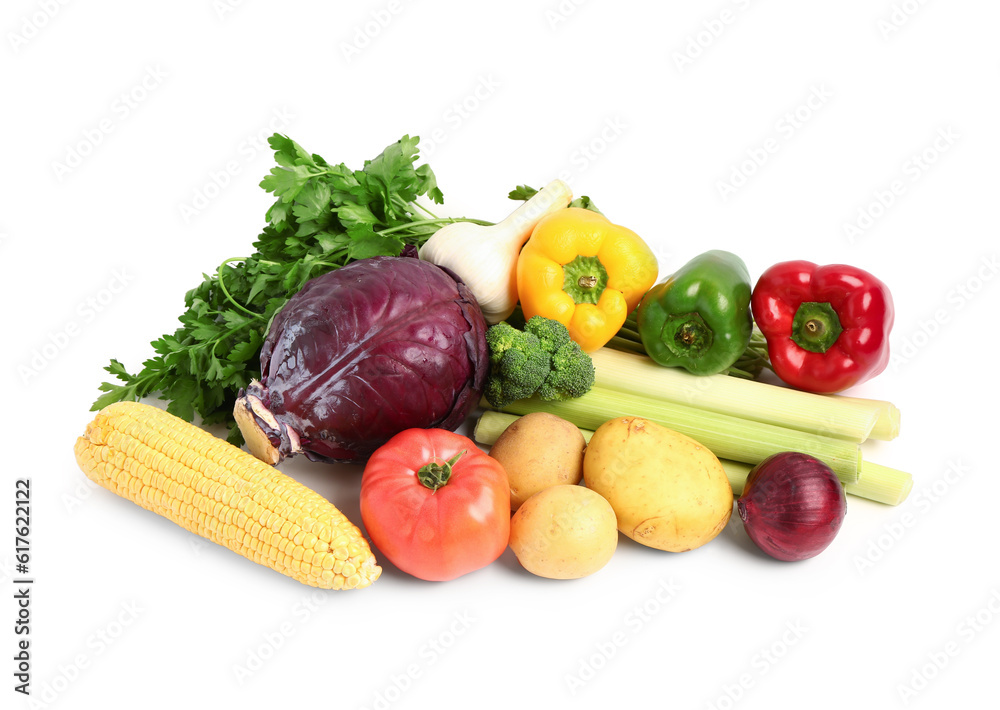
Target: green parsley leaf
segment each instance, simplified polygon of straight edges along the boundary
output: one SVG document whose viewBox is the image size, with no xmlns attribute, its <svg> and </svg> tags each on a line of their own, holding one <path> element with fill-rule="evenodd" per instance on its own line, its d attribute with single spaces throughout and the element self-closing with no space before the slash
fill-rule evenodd
<svg viewBox="0 0 1000 710">
<path fill-rule="evenodd" d="M 275 133 L 267 140 L 274 152 L 275 164 L 259 185 L 276 198 L 265 214 L 265 224 L 253 244 L 254 252 L 245 258 L 228 260 L 186 293 L 177 329 L 151 342 L 154 353 L 134 375 L 117 359 L 105 368 L 114 381 L 101 383 L 94 410 L 117 401 L 136 400 L 157 394 L 168 402 L 168 411 L 191 421 L 197 413 L 205 424 L 221 424 L 229 427 L 229 440 L 236 444 L 243 442 L 231 414 L 238 392 L 260 375 L 259 356 L 271 319 L 308 280 L 358 259 L 381 255 L 399 255 L 407 244 L 419 247 L 441 224 L 457 220 L 429 218 L 414 203 L 419 196 L 441 204 L 443 197 L 433 172 L 427 164 L 416 166 L 419 138 L 404 136 L 358 170 L 330 162 L 306 150 L 287 136 Z"/>
<path fill-rule="evenodd" d="M 527 201 L 539 191 L 526 185 L 519 185 L 508 193 L 508 198 L 512 200 Z"/>
<path fill-rule="evenodd" d="M 363 224 L 350 228 L 349 233 L 351 240 L 348 253 L 349 258 L 354 260 L 386 255 L 398 255 L 406 243 L 394 234 L 381 235 L 373 231 L 369 225 Z"/>
<path fill-rule="evenodd" d="M 523 201 L 527 201 L 539 191 L 527 185 L 522 184 L 516 187 L 508 193 L 508 198 L 512 200 Z M 568 207 L 575 207 L 589 210 L 604 215 L 593 202 L 589 196 L 582 196 L 571 201 Z"/>
</svg>

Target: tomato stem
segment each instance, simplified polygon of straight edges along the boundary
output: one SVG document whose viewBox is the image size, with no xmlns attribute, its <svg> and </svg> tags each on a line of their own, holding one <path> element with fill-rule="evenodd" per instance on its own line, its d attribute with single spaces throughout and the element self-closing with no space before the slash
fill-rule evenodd
<svg viewBox="0 0 1000 710">
<path fill-rule="evenodd" d="M 445 485 L 451 477 L 454 467 L 462 456 L 467 453 L 467 450 L 462 450 L 450 459 L 442 463 L 433 461 L 422 466 L 417 472 L 418 480 L 426 487 L 434 491 Z"/>
</svg>

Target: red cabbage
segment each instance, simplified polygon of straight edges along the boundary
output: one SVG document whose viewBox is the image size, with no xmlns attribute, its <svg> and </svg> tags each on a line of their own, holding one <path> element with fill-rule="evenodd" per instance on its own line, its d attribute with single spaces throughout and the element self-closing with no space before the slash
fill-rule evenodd
<svg viewBox="0 0 1000 710">
<path fill-rule="evenodd" d="M 274 317 L 261 353 L 262 381 L 252 383 L 237 405 L 275 448 L 272 462 L 301 451 L 314 460 L 337 462 L 362 461 L 395 434 L 411 427 L 456 429 L 478 404 L 488 372 L 485 320 L 473 294 L 454 274 L 428 262 L 408 257 L 376 257 L 360 260 L 309 281 Z M 240 423 L 252 451 L 259 456 L 244 425 Z"/>
</svg>

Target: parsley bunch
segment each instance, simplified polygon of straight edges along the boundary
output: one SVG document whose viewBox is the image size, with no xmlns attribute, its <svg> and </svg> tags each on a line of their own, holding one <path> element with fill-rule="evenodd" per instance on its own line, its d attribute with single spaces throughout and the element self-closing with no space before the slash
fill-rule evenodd
<svg viewBox="0 0 1000 710">
<path fill-rule="evenodd" d="M 120 382 L 100 384 L 101 395 L 92 406 L 93 411 L 120 400 L 138 400 L 156 393 L 169 402 L 166 410 L 191 422 L 196 411 L 206 425 L 227 424 L 234 444 L 242 440 L 231 414 L 239 391 L 261 376 L 258 357 L 272 316 L 310 279 L 359 259 L 381 255 L 399 255 L 406 245 L 421 246 L 442 224 L 459 221 L 486 222 L 463 218 L 438 218 L 415 201 L 422 195 L 439 204 L 444 200 L 429 165 L 414 166 L 418 156 L 418 137 L 404 136 L 356 171 L 342 164 L 332 165 L 318 155 L 308 153 L 286 136 L 276 134 L 268 139 L 277 163 L 259 185 L 277 198 L 266 214 L 266 225 L 253 245 L 256 250 L 251 256 L 228 259 L 185 296 L 185 311 L 179 318 L 181 326 L 151 343 L 156 354 L 142 364 L 142 369 L 131 375 L 120 361 L 113 359 L 105 369 Z"/>
</svg>

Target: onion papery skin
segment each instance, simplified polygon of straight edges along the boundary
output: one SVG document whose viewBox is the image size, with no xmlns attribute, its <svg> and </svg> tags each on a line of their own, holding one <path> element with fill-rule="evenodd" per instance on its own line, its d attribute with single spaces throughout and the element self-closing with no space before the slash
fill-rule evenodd
<svg viewBox="0 0 1000 710">
<path fill-rule="evenodd" d="M 846 512 L 846 495 L 842 484 L 828 466 L 814 457 L 799 452 L 784 452 L 772 455 L 759 463 L 750 472 L 744 490 L 737 503 L 737 508 L 749 537 L 767 555 L 783 561 L 800 561 L 816 556 L 830 545 L 841 528 Z"/>
</svg>

